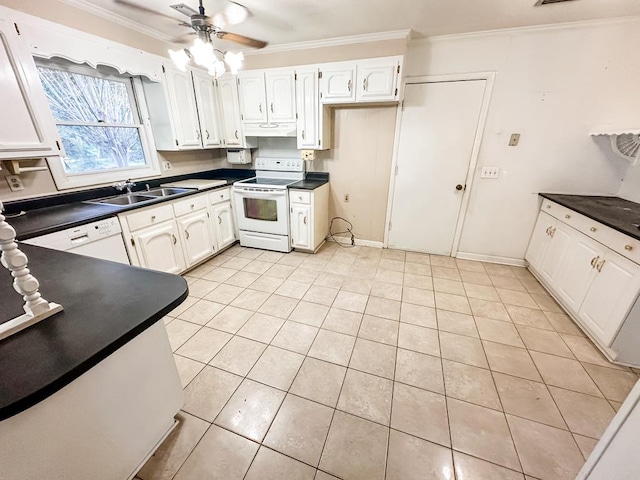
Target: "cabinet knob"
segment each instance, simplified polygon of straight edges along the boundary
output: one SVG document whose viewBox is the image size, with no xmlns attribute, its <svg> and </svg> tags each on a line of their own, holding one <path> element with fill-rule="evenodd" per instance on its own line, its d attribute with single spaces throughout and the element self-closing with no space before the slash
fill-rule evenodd
<svg viewBox="0 0 640 480">
<path fill-rule="evenodd" d="M 157 215 L 152 215 L 151 217 L 151 221 L 155 221 L 157 217 L 155 216 Z"/>
<path fill-rule="evenodd" d="M 463 185 L 459 184 L 458 185 L 457 184 L 455 188 L 458 192 L 459 191 L 463 190 Z"/>
<path fill-rule="evenodd" d="M 190 207 L 192 209 L 196 206 L 193 204 L 191 204 Z"/>
<path fill-rule="evenodd" d="M 634 248 L 630 245 L 625 245 L 625 250 L 630 251 Z"/>
<path fill-rule="evenodd" d="M 567 214 L 565 216 L 566 220 L 567 219 L 571 218 L 571 215 Z"/>
<path fill-rule="evenodd" d="M 590 230 L 592 232 L 596 232 L 597 228 L 595 227 L 591 227 Z"/>
<path fill-rule="evenodd" d="M 546 208 L 549 209 L 551 208 L 551 205 L 546 205 Z"/>
</svg>

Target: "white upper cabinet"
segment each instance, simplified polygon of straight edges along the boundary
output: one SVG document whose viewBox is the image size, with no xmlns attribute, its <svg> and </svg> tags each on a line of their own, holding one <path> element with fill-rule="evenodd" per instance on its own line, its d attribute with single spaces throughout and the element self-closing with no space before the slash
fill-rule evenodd
<svg viewBox="0 0 640 480">
<path fill-rule="evenodd" d="M 400 100 L 398 92 L 400 75 L 402 64 L 402 56 L 380 58 L 328 64 L 319 66 L 322 72 L 321 89 L 321 101 L 326 104 L 347 103 L 387 102 Z"/>
<path fill-rule="evenodd" d="M 320 101 L 319 90 L 319 69 L 316 67 L 305 69 L 296 69 L 296 85 L 297 133 L 297 149 L 312 149 L 321 150 L 330 148 L 330 114 L 329 107 L 323 106 Z"/>
<path fill-rule="evenodd" d="M 321 82 L 322 102 L 327 104 L 332 103 L 353 103 L 356 99 L 355 87 L 356 77 L 356 66 L 355 62 L 342 63 L 336 64 L 330 64 L 321 67 L 322 77 Z"/>
<path fill-rule="evenodd" d="M 241 109 L 242 119 L 245 123 L 267 123 L 267 115 L 265 83 L 265 77 L 263 71 L 250 72 L 243 72 L 238 76 L 239 82 L 240 105 Z"/>
<path fill-rule="evenodd" d="M 205 148 L 213 148 L 222 146 L 222 125 L 218 93 L 213 79 L 207 72 L 192 70 L 193 83 L 198 112 L 202 145 Z"/>
<path fill-rule="evenodd" d="M 296 95 L 294 78 L 294 74 L 291 69 L 279 70 L 270 70 L 265 73 L 266 99 L 268 107 L 268 118 L 271 123 L 296 123 Z"/>
<path fill-rule="evenodd" d="M 165 80 L 170 104 L 174 122 L 176 139 L 178 148 L 183 149 L 198 149 L 202 148 L 200 127 L 198 117 L 198 112 L 196 104 L 196 99 L 190 72 L 183 72 L 168 63 L 164 65 L 165 71 Z"/>
<path fill-rule="evenodd" d="M 240 107 L 238 96 L 238 86 L 236 78 L 230 75 L 221 77 L 217 80 L 220 103 L 223 120 L 223 143 L 227 146 L 240 147 L 244 145 L 244 139 L 242 133 L 242 125 Z"/>
<path fill-rule="evenodd" d="M 55 128 L 33 59 L 20 40 L 16 25 L 0 17 L 0 103 L 2 107 L 2 115 L 0 115 L 0 158 L 31 158 L 57 154 L 58 150 L 53 132 Z"/>
<path fill-rule="evenodd" d="M 386 101 L 398 99 L 398 87 L 397 83 L 400 71 L 400 60 L 386 59 L 376 59 L 372 60 L 363 60 L 358 63 L 357 71 L 358 85 L 356 91 L 356 101 Z"/>
</svg>

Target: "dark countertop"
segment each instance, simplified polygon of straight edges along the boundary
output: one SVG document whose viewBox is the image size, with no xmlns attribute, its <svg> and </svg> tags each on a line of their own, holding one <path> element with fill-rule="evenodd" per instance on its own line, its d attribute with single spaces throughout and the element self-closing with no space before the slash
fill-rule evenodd
<svg viewBox="0 0 640 480">
<path fill-rule="evenodd" d="M 601 196 L 567 195 L 559 194 L 540 193 L 539 195 L 572 210 L 610 227 L 622 233 L 640 241 L 640 229 L 634 226 L 634 224 L 640 225 L 640 204 L 617 197 Z"/>
<path fill-rule="evenodd" d="M 35 237 L 52 233 L 114 216 L 119 213 L 177 199 L 181 197 L 200 193 L 205 190 L 191 190 L 187 193 L 166 198 L 160 197 L 155 200 L 138 204 L 123 206 L 104 205 L 84 203 L 88 200 L 116 195 L 119 193 L 112 187 L 106 187 L 56 195 L 21 201 L 6 202 L 5 207 L 8 220 L 16 231 L 18 240 L 25 240 Z M 254 170 L 243 170 L 219 169 L 206 172 L 137 182 L 134 192 L 144 192 L 146 183 L 153 189 L 163 184 L 188 179 L 212 179 L 225 180 L 228 184 L 206 190 L 213 190 L 227 186 L 240 179 L 254 177 Z M 11 214 L 26 210 L 26 215 L 11 218 Z"/>
<path fill-rule="evenodd" d="M 304 180 L 295 183 L 288 186 L 288 188 L 292 189 L 313 190 L 329 182 L 329 173 L 321 172 L 308 172 Z"/>
<path fill-rule="evenodd" d="M 40 282 L 40 291 L 46 300 L 62 304 L 65 310 L 1 341 L 0 342 L 0 420 L 16 415 L 48 397 L 67 385 L 148 328 L 184 301 L 188 293 L 187 284 L 182 277 L 29 245 L 20 245 L 29 258 L 29 268 Z M 21 297 L 13 289 L 9 271 L 3 268 L 0 274 L 0 324 L 23 313 Z"/>
</svg>

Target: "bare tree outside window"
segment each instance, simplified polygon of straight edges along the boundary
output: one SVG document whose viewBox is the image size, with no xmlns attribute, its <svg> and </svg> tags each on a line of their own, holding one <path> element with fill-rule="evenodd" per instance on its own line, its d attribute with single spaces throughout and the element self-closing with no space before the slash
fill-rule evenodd
<svg viewBox="0 0 640 480">
<path fill-rule="evenodd" d="M 143 166 L 147 164 L 143 151 L 140 135 L 140 124 L 133 100 L 130 79 L 126 78 L 116 80 L 61 70 L 42 66 L 38 66 L 39 75 L 61 138 L 66 156 L 62 158 L 65 171 L 70 174 L 79 174 Z"/>
</svg>

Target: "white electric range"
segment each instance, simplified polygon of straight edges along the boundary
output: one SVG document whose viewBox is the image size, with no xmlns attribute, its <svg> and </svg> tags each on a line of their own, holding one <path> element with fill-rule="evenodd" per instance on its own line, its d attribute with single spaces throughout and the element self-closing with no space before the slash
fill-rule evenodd
<svg viewBox="0 0 640 480">
<path fill-rule="evenodd" d="M 237 225 L 239 230 L 240 244 L 243 246 L 283 252 L 291 251 L 289 220 L 289 201 L 288 186 L 304 179 L 305 175 L 305 165 L 302 159 L 256 158 L 255 163 L 256 177 L 235 182 L 232 187 L 234 199 Z"/>
</svg>

